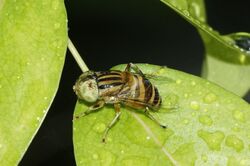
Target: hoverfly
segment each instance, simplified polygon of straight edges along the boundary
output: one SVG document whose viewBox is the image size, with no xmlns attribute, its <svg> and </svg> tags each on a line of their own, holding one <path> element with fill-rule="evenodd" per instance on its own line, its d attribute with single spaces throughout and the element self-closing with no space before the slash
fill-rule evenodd
<svg viewBox="0 0 250 166">
<path fill-rule="evenodd" d="M 84 101 L 96 103 L 91 106 L 84 112 L 80 114 L 75 116 L 76 119 L 85 116 L 94 111 L 102 107 L 106 104 L 113 104 L 116 114 L 113 120 L 109 124 L 105 130 L 103 136 L 102 141 L 105 142 L 107 134 L 110 129 L 116 122 L 121 114 L 120 107 L 121 104 L 131 107 L 135 109 L 145 109 L 144 114 L 163 128 L 166 128 L 166 126 L 161 124 L 150 114 L 149 110 L 157 111 L 161 107 L 162 100 L 157 88 L 150 82 L 139 68 L 134 64 L 130 63 L 126 66 L 125 71 L 119 71 L 115 70 L 94 72 L 92 71 L 87 71 L 82 74 L 78 79 L 73 87 L 74 91 L 80 100 L 86 100 Z M 130 72 L 132 68 L 134 72 Z"/>
</svg>

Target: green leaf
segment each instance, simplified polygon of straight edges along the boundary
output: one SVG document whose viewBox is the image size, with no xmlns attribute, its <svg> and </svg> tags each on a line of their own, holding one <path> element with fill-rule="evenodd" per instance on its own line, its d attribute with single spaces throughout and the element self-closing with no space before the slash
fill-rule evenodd
<svg viewBox="0 0 250 166">
<path fill-rule="evenodd" d="M 196 164 L 197 165 L 247 165 L 250 161 L 250 120 L 250 106 L 244 100 L 212 83 L 198 77 L 168 68 L 146 64 L 142 64 L 138 66 L 143 72 L 149 75 L 153 75 L 151 82 L 158 87 L 163 100 L 162 107 L 158 112 L 153 113 L 154 117 L 163 124 L 167 124 L 169 128 L 163 129 L 144 115 L 143 111 L 137 111 L 122 106 L 122 113 L 120 119 L 114 127 L 109 132 L 106 145 L 101 142 L 102 136 L 107 124 L 112 120 L 115 114 L 113 106 L 106 106 L 97 112 L 93 113 L 74 121 L 74 125 L 73 136 L 76 161 L 78 165 L 141 165 L 145 166 L 150 165 L 182 165 L 187 166 Z M 86 111 L 88 106 L 81 102 L 77 102 L 75 110 L 75 114 Z M 119 70 L 124 70 L 125 65 L 120 65 L 113 68 Z M 176 109 L 167 109 L 171 107 Z"/>
<path fill-rule="evenodd" d="M 205 55 L 206 55 L 204 62 L 202 76 L 211 81 L 216 83 L 242 97 L 250 88 L 250 79 L 249 75 L 250 71 L 250 52 L 238 46 L 235 39 L 244 38 L 250 40 L 250 33 L 237 33 L 226 35 L 222 35 L 218 32 L 214 30 L 208 25 L 206 24 L 206 20 L 204 4 L 203 0 L 179 0 L 175 1 L 171 0 L 161 0 L 163 2 L 179 14 L 185 19 L 197 28 L 203 40 L 205 47 L 206 51 Z"/>
<path fill-rule="evenodd" d="M 67 42 L 67 32 L 66 13 L 63 0 L 45 0 L 41 1 L 23 0 L 13 1 L 9 0 L 7 1 L 0 1 L 0 79 L 0 131 L 1 135 L 0 140 L 0 165 L 16 165 L 21 159 L 40 126 L 54 97 L 57 90 L 64 61 Z"/>
</svg>

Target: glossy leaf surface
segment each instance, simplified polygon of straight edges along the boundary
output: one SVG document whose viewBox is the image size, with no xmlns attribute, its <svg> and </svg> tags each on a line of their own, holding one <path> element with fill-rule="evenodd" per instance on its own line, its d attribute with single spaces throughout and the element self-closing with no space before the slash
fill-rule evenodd
<svg viewBox="0 0 250 166">
<path fill-rule="evenodd" d="M 41 1 L 21 0 L 15 1 L 5 0 L 0 2 L 0 134 L 0 165 L 8 166 L 9 165 L 16 165 L 21 159 L 40 126 L 54 97 L 58 87 L 64 61 L 67 42 L 67 32 L 66 13 L 63 0 L 45 0 Z"/>
<path fill-rule="evenodd" d="M 226 35 L 222 35 L 207 24 L 206 20 L 204 4 L 203 0 L 179 0 L 175 1 L 171 0 L 161 0 L 179 14 L 185 19 L 189 22 L 196 27 L 200 34 L 204 43 L 205 49 L 205 57 L 202 76 L 207 79 L 216 83 L 242 97 L 250 88 L 250 79 L 249 75 L 250 71 L 250 58 L 249 45 L 244 44 L 244 45 L 238 43 L 236 39 L 242 38 L 246 40 L 245 43 L 250 39 L 250 33 L 237 33 Z"/>
<path fill-rule="evenodd" d="M 144 115 L 143 110 L 139 111 L 124 107 L 122 107 L 122 113 L 120 119 L 114 127 L 110 130 L 106 144 L 102 143 L 102 135 L 107 125 L 113 118 L 115 114 L 114 109 L 111 105 L 107 105 L 98 111 L 74 121 L 74 148 L 77 165 L 141 165 L 145 166 L 150 165 L 179 165 L 184 166 L 195 165 L 247 165 L 250 161 L 250 123 L 248 120 L 250 117 L 250 105 L 237 96 L 223 89 L 212 83 L 200 78 L 181 72 L 167 68 L 151 65 L 143 64 L 139 66 L 143 72 L 149 75 L 152 83 L 158 87 L 163 100 L 162 108 L 158 112 L 153 113 L 154 117 L 162 123 L 168 125 L 168 129 L 163 129 Z M 84 102 L 78 102 L 75 109 L 75 116 L 89 107 Z M 112 69 L 124 70 L 125 66 L 120 64 Z"/>
</svg>

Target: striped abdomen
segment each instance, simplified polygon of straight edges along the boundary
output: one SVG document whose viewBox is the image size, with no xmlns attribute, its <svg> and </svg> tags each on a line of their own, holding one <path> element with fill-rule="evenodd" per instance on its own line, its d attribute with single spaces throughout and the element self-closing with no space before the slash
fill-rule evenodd
<svg viewBox="0 0 250 166">
<path fill-rule="evenodd" d="M 158 110 L 160 106 L 162 101 L 157 88 L 151 84 L 151 82 L 146 78 L 142 76 L 137 74 L 129 73 L 131 75 L 128 80 L 128 86 L 124 86 L 119 95 L 122 100 L 124 104 L 134 108 L 141 109 L 147 107 L 149 107 L 154 110 Z M 127 96 L 125 95 L 127 92 Z M 124 95 L 125 97 L 125 98 L 123 97 Z"/>
<path fill-rule="evenodd" d="M 96 72 L 97 78 L 98 88 L 99 92 L 99 96 L 102 98 L 108 96 L 115 96 L 121 89 L 123 87 L 124 81 L 121 76 L 122 76 L 120 71 L 102 71 L 100 72 Z"/>
</svg>

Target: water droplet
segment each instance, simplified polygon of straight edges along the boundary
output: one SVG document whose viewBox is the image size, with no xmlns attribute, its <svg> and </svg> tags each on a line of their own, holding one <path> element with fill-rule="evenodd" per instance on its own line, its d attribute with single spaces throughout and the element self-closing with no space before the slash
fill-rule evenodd
<svg viewBox="0 0 250 166">
<path fill-rule="evenodd" d="M 243 63 L 246 61 L 246 56 L 244 54 L 240 54 L 239 59 L 240 62 Z"/>
<path fill-rule="evenodd" d="M 178 79 L 176 80 L 176 84 L 181 84 L 182 82 L 182 80 Z"/>
<path fill-rule="evenodd" d="M 206 108 L 205 107 L 204 112 L 208 112 L 208 109 Z"/>
<path fill-rule="evenodd" d="M 159 75 L 164 74 L 165 70 L 165 67 L 163 67 L 157 71 L 156 75 Z"/>
<path fill-rule="evenodd" d="M 191 83 L 192 86 L 195 86 L 196 84 L 195 80 L 194 82 L 193 80 Z"/>
<path fill-rule="evenodd" d="M 191 15 L 190 14 L 188 10 L 183 10 L 183 13 L 187 16 Z"/>
<path fill-rule="evenodd" d="M 192 114 L 193 118 L 196 114 L 196 112 L 192 112 L 191 116 Z"/>
<path fill-rule="evenodd" d="M 61 26 L 60 23 L 55 23 L 54 26 L 55 29 L 61 28 L 59 27 Z"/>
<path fill-rule="evenodd" d="M 238 152 L 240 152 L 242 149 L 243 151 L 244 145 L 243 141 L 236 136 L 234 135 L 231 135 L 227 136 L 227 137 L 225 142 L 228 147 L 232 147 L 233 148 Z"/>
<path fill-rule="evenodd" d="M 149 140 L 152 138 L 149 136 L 147 136 L 146 139 Z"/>
<path fill-rule="evenodd" d="M 211 31 L 213 31 L 213 28 L 209 26 L 208 30 Z"/>
<path fill-rule="evenodd" d="M 121 150 L 121 154 L 124 154 L 124 150 Z"/>
<path fill-rule="evenodd" d="M 221 144 L 225 137 L 224 133 L 220 131 L 210 132 L 202 130 L 199 130 L 198 132 L 198 136 L 203 139 L 211 150 L 215 150 L 219 151 L 221 148 Z"/>
<path fill-rule="evenodd" d="M 0 90 L 2 87 L 2 85 L 0 85 Z"/>
<path fill-rule="evenodd" d="M 92 157 L 93 159 L 97 160 L 99 157 L 99 155 L 97 154 L 93 154 Z"/>
<path fill-rule="evenodd" d="M 184 124 L 188 124 L 189 122 L 189 120 L 188 119 L 184 119 L 183 122 Z"/>
<path fill-rule="evenodd" d="M 42 56 L 41 61 L 44 61 L 46 59 L 43 57 Z"/>
<path fill-rule="evenodd" d="M 49 98 L 46 96 L 45 95 L 44 100 L 47 100 Z"/>
<path fill-rule="evenodd" d="M 239 110 L 234 110 L 233 112 L 233 116 L 235 120 L 242 122 L 245 122 L 246 121 L 245 116 L 243 112 Z"/>
<path fill-rule="evenodd" d="M 234 130 L 232 131 L 239 132 L 240 130 L 241 129 L 237 126 L 234 126 L 232 129 Z"/>
<path fill-rule="evenodd" d="M 163 101 L 164 101 L 162 105 L 163 105 L 163 108 L 170 109 L 172 109 L 178 106 L 179 101 L 179 97 L 178 96 L 174 94 L 169 94 L 171 95 L 167 95 L 164 99 Z"/>
<path fill-rule="evenodd" d="M 240 166 L 249 166 L 250 161 L 249 157 L 248 159 L 242 159 L 240 162 Z"/>
<path fill-rule="evenodd" d="M 203 99 L 204 102 L 208 104 L 210 104 L 217 100 L 217 96 L 213 93 L 209 93 L 205 95 Z"/>
<path fill-rule="evenodd" d="M 43 113 L 46 113 L 47 111 L 46 107 L 44 110 L 43 108 Z"/>
<path fill-rule="evenodd" d="M 41 118 L 40 117 L 35 118 L 38 119 L 36 120 L 40 122 L 41 120 Z"/>
<path fill-rule="evenodd" d="M 53 1 L 52 6 L 53 9 L 56 10 L 57 10 L 59 5 L 59 1 Z"/>
<path fill-rule="evenodd" d="M 208 158 L 206 154 L 202 154 L 201 159 L 205 162 L 207 162 Z"/>
<path fill-rule="evenodd" d="M 213 121 L 210 116 L 206 115 L 203 115 L 199 116 L 199 122 L 203 124 L 204 125 L 211 126 L 213 123 Z"/>
<path fill-rule="evenodd" d="M 189 96 L 189 94 L 185 93 L 184 96 L 186 98 L 190 97 Z"/>
<path fill-rule="evenodd" d="M 106 125 L 103 123 L 98 123 L 96 124 L 95 124 L 93 128 L 94 128 L 94 132 L 95 131 L 98 133 L 103 133 L 106 128 Z"/>
<path fill-rule="evenodd" d="M 191 101 L 190 104 L 191 109 L 196 110 L 196 111 L 200 109 L 200 104 L 196 101 Z"/>
</svg>

